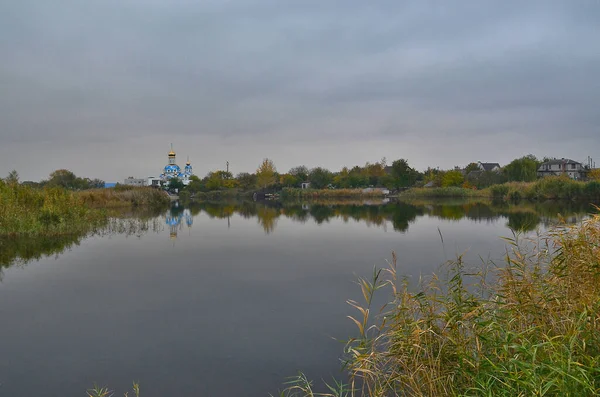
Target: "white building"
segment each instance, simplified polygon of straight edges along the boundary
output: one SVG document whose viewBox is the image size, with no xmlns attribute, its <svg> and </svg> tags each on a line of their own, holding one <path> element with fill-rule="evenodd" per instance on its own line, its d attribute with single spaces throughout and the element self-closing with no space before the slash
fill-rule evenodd
<svg viewBox="0 0 600 397">
<path fill-rule="evenodd" d="M 148 182 L 146 179 L 140 178 L 135 178 L 130 176 L 124 180 L 123 184 L 129 186 L 147 186 Z"/>
<path fill-rule="evenodd" d="M 579 180 L 585 177 L 587 171 L 581 163 L 568 159 L 563 158 L 561 159 L 555 159 L 542 163 L 538 169 L 537 174 L 540 177 L 556 175 L 566 175 L 573 179 Z"/>
</svg>

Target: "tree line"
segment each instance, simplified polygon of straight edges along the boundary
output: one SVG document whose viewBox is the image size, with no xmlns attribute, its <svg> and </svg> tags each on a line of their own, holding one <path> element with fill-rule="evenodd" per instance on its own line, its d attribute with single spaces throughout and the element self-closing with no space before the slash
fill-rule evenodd
<svg viewBox="0 0 600 397">
<path fill-rule="evenodd" d="M 538 167 L 550 158 L 539 159 L 532 155 L 528 155 L 513 160 L 499 171 L 480 171 L 477 163 L 472 162 L 463 167 L 457 167 L 447 170 L 431 167 L 421 172 L 410 166 L 406 159 L 398 159 L 389 164 L 385 158 L 377 162 L 367 162 L 364 166 L 344 167 L 336 172 L 320 167 L 309 168 L 304 165 L 294 166 L 286 172 L 280 174 L 272 160 L 265 158 L 259 165 L 254 173 L 242 172 L 234 176 L 231 172 L 223 170 L 209 172 L 205 177 L 191 176 L 187 188 L 179 178 L 172 178 L 166 187 L 172 191 L 185 189 L 190 193 L 237 189 L 244 191 L 260 190 L 273 191 L 289 188 L 298 188 L 307 181 L 311 189 L 346 189 L 378 187 L 394 190 L 416 186 L 481 188 L 512 181 L 523 181 L 527 182 L 536 180 Z M 48 179 L 37 182 L 22 182 L 34 186 L 55 186 L 73 190 L 81 190 L 104 187 L 104 180 L 78 177 L 70 170 L 60 169 L 51 173 Z M 19 183 L 19 174 L 13 170 L 4 180 L 9 183 Z M 594 180 L 600 180 L 600 169 L 594 169 L 589 171 L 588 178 Z"/>
<path fill-rule="evenodd" d="M 187 189 L 190 193 L 232 189 L 249 190 L 280 190 L 284 188 L 298 188 L 307 181 L 311 189 L 324 189 L 328 188 L 343 189 L 378 187 L 394 190 L 417 186 L 481 188 L 512 181 L 533 181 L 537 179 L 537 171 L 542 163 L 550 158 L 539 159 L 532 155 L 528 155 L 513 160 L 499 171 L 481 171 L 477 163 L 472 162 L 463 167 L 458 166 L 448 170 L 430 167 L 421 172 L 412 167 L 406 159 L 398 159 L 389 164 L 385 158 L 378 162 L 367 162 L 364 166 L 344 167 L 336 173 L 320 166 L 309 169 L 306 165 L 295 166 L 283 173 L 279 172 L 272 160 L 265 158 L 259 165 L 254 173 L 242 172 L 235 176 L 230 172 L 221 170 L 209 172 L 203 179 L 193 175 Z M 588 177 L 600 180 L 600 171 L 592 169 Z M 183 184 L 177 180 L 171 180 L 170 187 L 183 188 Z"/>
<path fill-rule="evenodd" d="M 105 181 L 96 178 L 92 179 L 85 177 L 79 177 L 69 170 L 64 169 L 60 169 L 52 172 L 47 179 L 36 182 L 28 181 L 22 182 L 22 184 L 34 187 L 61 187 L 70 190 L 84 190 L 105 187 Z M 12 170 L 4 180 L 7 184 L 16 184 L 20 183 L 20 178 L 18 173 L 16 170 Z"/>
</svg>

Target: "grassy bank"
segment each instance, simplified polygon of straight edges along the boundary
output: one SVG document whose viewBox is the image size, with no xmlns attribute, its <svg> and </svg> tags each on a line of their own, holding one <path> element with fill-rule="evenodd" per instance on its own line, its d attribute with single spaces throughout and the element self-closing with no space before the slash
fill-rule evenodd
<svg viewBox="0 0 600 397">
<path fill-rule="evenodd" d="M 567 177 L 547 177 L 533 182 L 512 182 L 496 185 L 480 190 L 469 189 L 457 187 L 435 188 L 414 188 L 401 193 L 400 197 L 414 198 L 419 197 L 444 198 L 444 197 L 461 198 L 483 197 L 507 200 L 517 200 L 521 199 L 536 200 L 566 199 L 573 200 L 600 201 L 600 182 L 596 181 L 584 182 L 573 180 Z"/>
<path fill-rule="evenodd" d="M 486 270 L 487 265 L 475 272 L 467 268 L 460 257 L 447 265 L 445 277 L 433 277 L 417 286 L 410 286 L 406 278 L 397 276 L 395 255 L 389 268 L 376 270 L 371 280 L 361 279 L 359 283 L 363 297 L 363 302 L 348 301 L 357 311 L 357 316 L 351 320 L 357 325 L 357 336 L 348 342 L 345 349 L 346 369 L 350 375 L 344 386 L 337 385 L 329 396 L 562 396 L 600 396 L 600 215 L 577 226 L 556 228 L 546 235 L 531 241 L 520 241 L 517 237 L 506 240 L 510 248 L 503 265 Z M 313 385 L 301 374 L 280 396 L 314 396 Z M 385 291 L 390 294 L 389 304 L 377 314 L 371 305 L 374 295 Z M 488 270 L 493 271 L 494 283 L 488 284 Z"/>
<path fill-rule="evenodd" d="M 380 191 L 368 191 L 366 192 L 362 189 L 310 189 L 288 188 L 284 188 L 281 192 L 281 198 L 286 200 L 291 199 L 329 199 L 352 198 L 380 198 L 386 196 Z"/>
<path fill-rule="evenodd" d="M 149 208 L 164 207 L 170 203 L 169 198 L 162 192 L 149 188 L 129 188 L 97 189 L 77 192 L 73 192 L 62 188 L 34 188 L 17 184 L 8 184 L 0 180 L 0 237 L 39 236 L 80 235 L 95 228 L 106 224 L 109 214 L 106 209 L 117 208 L 133 208 L 142 207 Z"/>
<path fill-rule="evenodd" d="M 85 205 L 84 201 L 79 195 L 60 188 L 54 188 L 36 189 L 16 184 L 9 185 L 0 180 L 0 236 L 14 236 L 35 235 L 44 236 L 55 235 L 78 234 L 82 231 L 106 222 L 107 217 L 106 212 L 92 209 Z"/>
<path fill-rule="evenodd" d="M 75 193 L 85 204 L 91 207 L 112 208 L 141 207 L 163 207 L 169 204 L 170 200 L 166 193 L 163 191 L 149 187 L 117 186 L 117 187 L 105 189 L 94 189 L 86 190 Z"/>
<path fill-rule="evenodd" d="M 217 201 L 224 200 L 247 199 L 252 199 L 253 191 L 244 191 L 237 189 L 227 189 L 225 190 L 217 190 L 205 192 L 195 192 L 192 198 L 185 190 L 180 193 L 180 198 L 184 200 L 192 199 L 199 201 Z"/>
<path fill-rule="evenodd" d="M 437 188 L 411 188 L 399 194 L 399 198 L 491 198 L 490 192 L 486 189 L 481 190 L 469 189 L 458 187 L 441 187 Z"/>
</svg>

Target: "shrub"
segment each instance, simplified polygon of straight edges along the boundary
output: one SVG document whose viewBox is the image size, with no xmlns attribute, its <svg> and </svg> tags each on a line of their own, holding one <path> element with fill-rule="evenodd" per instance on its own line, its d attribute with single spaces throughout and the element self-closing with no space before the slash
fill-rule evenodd
<svg viewBox="0 0 600 397">
<path fill-rule="evenodd" d="M 489 188 L 492 197 L 495 198 L 504 198 L 508 193 L 509 189 L 507 185 L 506 184 L 503 184 L 499 185 L 494 185 Z"/>
<path fill-rule="evenodd" d="M 600 181 L 592 181 L 587 183 L 583 189 L 583 194 L 588 198 L 594 200 L 600 200 Z"/>
</svg>

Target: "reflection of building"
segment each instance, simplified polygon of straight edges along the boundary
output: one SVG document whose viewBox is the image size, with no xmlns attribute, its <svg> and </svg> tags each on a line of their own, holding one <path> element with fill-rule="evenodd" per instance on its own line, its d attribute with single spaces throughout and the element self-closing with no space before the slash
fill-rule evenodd
<svg viewBox="0 0 600 397">
<path fill-rule="evenodd" d="M 176 239 L 179 231 L 183 225 L 183 220 L 189 229 L 193 224 L 193 217 L 189 209 L 183 209 L 176 203 L 167 213 L 165 217 L 165 222 L 169 229 L 171 239 Z"/>
<path fill-rule="evenodd" d="M 160 178 L 163 182 L 167 182 L 171 179 L 176 177 L 182 181 L 184 185 L 188 185 L 190 181 L 189 177 L 190 178 L 193 174 L 192 166 L 189 160 L 189 158 L 183 170 L 180 167 L 176 162 L 176 154 L 171 147 L 171 150 L 168 154 L 168 164 L 163 168 L 163 172 L 160 176 Z"/>
</svg>

